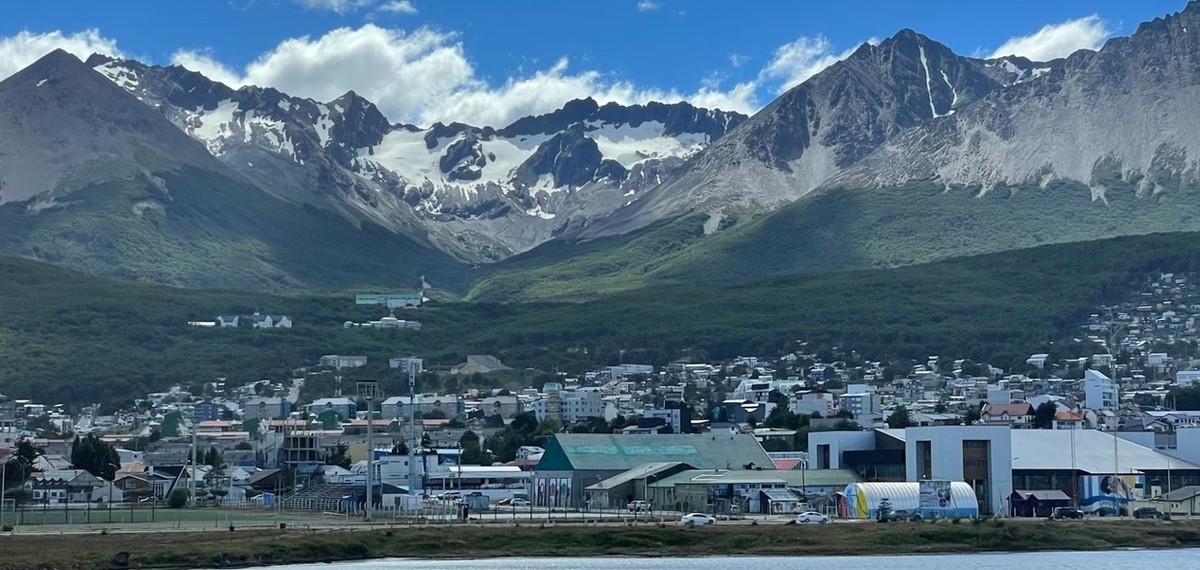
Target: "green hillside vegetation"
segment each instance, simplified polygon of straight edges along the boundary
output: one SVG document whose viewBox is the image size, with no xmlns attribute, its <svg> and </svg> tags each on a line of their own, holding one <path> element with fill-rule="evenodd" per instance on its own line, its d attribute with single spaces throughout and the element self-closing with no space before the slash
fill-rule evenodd
<svg viewBox="0 0 1200 570">
<path fill-rule="evenodd" d="M 245 183 L 208 171 L 186 167 L 176 170 L 169 169 L 88 185 L 35 209 L 22 202 L 0 206 L 0 253 L 30 257 L 96 274 L 190 287 L 231 288 L 289 294 L 304 291 L 338 291 L 353 288 L 411 289 L 419 285 L 421 275 L 449 290 L 458 288 L 462 267 L 447 255 L 413 240 L 367 224 L 359 229 L 331 212 L 282 202 Z M 151 157 L 141 162 L 155 163 Z"/>
<path fill-rule="evenodd" d="M 1105 200 L 1093 200 L 1089 189 L 1073 183 L 997 188 L 980 198 L 973 189 L 944 190 L 931 184 L 916 184 L 894 189 L 828 191 L 740 224 L 704 239 L 699 239 L 701 219 L 690 216 L 647 228 L 632 236 L 599 242 L 606 247 L 574 246 L 575 256 L 562 260 L 563 245 L 540 248 L 496 265 L 471 291 L 471 298 L 494 300 L 585 299 L 619 291 L 684 284 L 723 286 L 755 282 L 773 275 L 811 274 L 858 269 L 896 267 L 962 256 L 1125 235 L 1200 230 L 1200 189 L 1193 187 L 1138 197 L 1132 184 L 1111 181 Z"/>
<path fill-rule="evenodd" d="M 435 367 L 457 364 L 469 353 L 493 354 L 518 370 L 580 372 L 591 366 L 616 364 L 623 350 L 625 361 L 663 364 L 676 359 L 722 360 L 745 354 L 771 356 L 801 340 L 815 347 L 840 345 L 871 359 L 918 359 L 931 354 L 1005 364 L 1058 340 L 1056 350 L 1090 355 L 1093 347 L 1060 342 L 1098 302 L 1123 297 L 1132 281 L 1150 271 L 1200 271 L 1200 233 L 1177 233 L 1048 246 L 890 269 L 782 278 L 733 288 L 681 287 L 617 294 L 594 302 L 548 304 L 435 303 L 400 316 L 422 321 L 422 331 L 342 329 L 341 322 L 380 318 L 380 307 L 355 307 L 350 297 L 274 297 L 264 294 L 187 290 L 99 278 L 25 260 L 2 260 L 0 270 L 0 391 L 16 396 L 33 395 L 49 401 L 116 403 L 174 383 L 193 384 L 226 375 L 233 386 L 262 379 L 285 380 L 292 368 L 314 364 L 322 354 L 363 354 L 371 361 L 352 377 L 385 379 L 388 393 L 398 393 L 399 375 L 386 369 L 386 358 L 418 354 Z M 291 330 L 199 329 L 185 325 L 188 320 L 213 320 L 217 314 L 247 314 L 254 310 L 291 316 L 297 323 Z M 527 382 L 538 373 L 531 371 L 511 382 Z"/>
</svg>

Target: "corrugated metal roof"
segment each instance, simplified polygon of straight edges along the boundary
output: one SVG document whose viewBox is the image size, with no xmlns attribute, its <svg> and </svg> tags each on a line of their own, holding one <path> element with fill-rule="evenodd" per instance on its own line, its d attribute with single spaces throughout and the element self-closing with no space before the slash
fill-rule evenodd
<svg viewBox="0 0 1200 570">
<path fill-rule="evenodd" d="M 667 471 L 675 467 L 684 466 L 686 469 L 686 464 L 679 462 L 667 462 L 665 463 L 649 463 L 627 471 L 587 487 L 588 490 L 608 490 L 637 479 L 649 477 L 661 472 Z"/>
<path fill-rule="evenodd" d="M 625 471 L 649 463 L 684 462 L 693 467 L 705 469 L 738 469 L 752 463 L 755 467 L 772 468 L 773 463 L 760 444 L 751 434 L 557 434 L 550 443 L 538 467 L 539 471 L 596 470 Z"/>
<path fill-rule="evenodd" d="M 847 469 L 801 470 L 765 470 L 693 470 L 685 471 L 650 485 L 652 487 L 665 487 L 684 484 L 774 484 L 795 487 L 809 486 L 814 487 L 843 487 L 863 480 L 856 473 Z"/>
<path fill-rule="evenodd" d="M 1094 474 L 1125 473 L 1148 470 L 1187 469 L 1200 469 L 1197 465 L 1164 454 L 1157 451 L 1097 430 L 1032 430 L 1016 429 L 1011 431 L 1012 465 L 1013 470 L 1068 470 L 1075 469 Z"/>
</svg>

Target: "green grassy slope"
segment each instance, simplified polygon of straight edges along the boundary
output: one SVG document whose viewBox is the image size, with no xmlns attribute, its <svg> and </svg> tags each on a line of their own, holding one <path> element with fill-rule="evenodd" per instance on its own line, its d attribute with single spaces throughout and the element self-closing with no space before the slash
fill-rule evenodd
<svg viewBox="0 0 1200 570">
<path fill-rule="evenodd" d="M 1200 189 L 1193 188 L 1138 198 L 1129 184 L 1111 183 L 1106 202 L 1092 199 L 1089 189 L 1073 184 L 1063 183 L 1040 187 L 997 188 L 982 198 L 967 190 L 944 191 L 926 183 L 884 190 L 839 190 L 822 193 L 703 239 L 698 239 L 700 220 L 692 216 L 648 228 L 628 239 L 603 241 L 592 247 L 576 247 L 577 255 L 565 260 L 555 255 L 564 247 L 540 248 L 489 269 L 491 274 L 475 284 L 471 298 L 505 300 L 596 298 L 611 292 L 685 283 L 719 286 L 753 282 L 772 275 L 821 273 L 855 269 L 893 267 L 969 255 L 1117 236 L 1200 229 Z M 640 244 L 669 245 L 664 256 L 642 262 Z"/>
<path fill-rule="evenodd" d="M 385 369 L 387 357 L 416 354 L 435 365 L 458 363 L 467 353 L 491 353 L 511 366 L 577 372 L 587 367 L 615 363 L 622 350 L 626 360 L 662 364 L 679 357 L 723 359 L 743 354 L 770 355 L 797 339 L 855 348 L 867 358 L 915 358 L 935 354 L 1005 362 L 1056 339 L 1098 302 L 1124 293 L 1132 276 L 1159 270 L 1200 271 L 1200 233 L 1178 233 L 1049 246 L 890 269 L 783 278 L 734 288 L 678 287 L 618 294 L 591 303 L 517 304 L 458 303 L 433 304 L 411 315 L 425 325 L 421 332 L 343 330 L 342 321 L 381 317 L 377 308 L 355 307 L 349 297 L 274 297 L 264 294 L 177 289 L 93 277 L 25 260 L 0 260 L 0 392 L 66 402 L 116 401 L 175 383 L 193 383 L 227 375 L 234 384 L 266 378 L 284 379 L 291 368 L 314 363 L 322 353 L 365 354 L 372 362 L 357 375 L 400 381 Z M 280 331 L 200 330 L 185 326 L 187 320 L 211 320 L 218 314 L 255 310 L 292 315 L 297 327 Z"/>
<path fill-rule="evenodd" d="M 333 291 L 355 288 L 413 289 L 423 275 L 439 286 L 453 290 L 461 286 L 462 266 L 443 253 L 411 239 L 370 226 L 358 228 L 333 214 L 311 207 L 284 203 L 243 182 L 201 169 L 183 168 L 143 173 L 85 186 L 59 198 L 52 206 L 32 210 L 25 203 L 0 206 L 0 252 L 35 258 L 97 274 L 190 287 L 222 287 L 283 293 L 303 291 Z"/>
</svg>

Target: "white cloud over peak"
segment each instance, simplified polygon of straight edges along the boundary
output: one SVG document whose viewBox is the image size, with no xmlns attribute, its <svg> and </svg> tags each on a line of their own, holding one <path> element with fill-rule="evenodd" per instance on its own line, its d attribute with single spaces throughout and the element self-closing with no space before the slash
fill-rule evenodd
<svg viewBox="0 0 1200 570">
<path fill-rule="evenodd" d="M 340 27 L 322 35 L 287 38 L 243 67 L 227 65 L 210 49 L 178 50 L 169 61 L 236 88 L 246 85 L 272 87 L 289 94 L 328 102 L 351 90 L 376 103 L 389 120 L 423 125 L 458 121 L 483 126 L 503 127 L 519 117 L 553 111 L 572 99 L 591 97 L 602 103 L 633 104 L 686 101 L 701 107 L 751 113 L 761 108 L 761 98 L 782 92 L 850 53 L 836 52 L 824 37 L 802 38 L 778 48 L 764 68 L 749 71 L 749 78 L 727 84 L 725 72 L 713 72 L 689 89 L 647 87 L 608 72 L 576 67 L 565 56 L 540 69 L 518 73 L 499 82 L 487 80 L 467 55 L 459 35 L 426 28 L 408 31 L 367 23 L 358 28 Z M 96 51 L 123 58 L 115 42 L 94 29 L 75 34 L 23 32 L 0 40 L 0 78 L 6 77 L 59 46 L 83 58 Z M 296 0 L 314 4 L 350 6 L 353 0 L 328 1 Z M 748 61 L 736 55 L 728 71 Z"/>
<path fill-rule="evenodd" d="M 831 43 L 824 36 L 806 37 L 802 36 L 795 41 L 779 47 L 768 64 L 760 72 L 758 82 L 776 82 L 775 93 L 781 94 L 819 73 L 835 63 L 849 57 L 861 44 L 839 52 L 835 52 Z M 873 37 L 864 42 L 874 45 L 879 43 L 879 39 Z"/>
<path fill-rule="evenodd" d="M 637 4 L 637 10 L 642 12 L 655 11 L 661 7 L 660 3 L 654 0 L 640 0 Z"/>
<path fill-rule="evenodd" d="M 988 57 L 993 58 L 1012 55 L 1022 56 L 1035 61 L 1045 61 L 1067 56 L 1080 49 L 1096 50 L 1114 33 L 1098 15 L 1092 15 L 1056 24 L 1047 25 L 1031 35 L 1012 37 L 1006 41 Z"/>
<path fill-rule="evenodd" d="M 22 31 L 13 36 L 0 38 L 0 79 L 5 78 L 31 64 L 53 50 L 60 48 L 84 60 L 94 52 L 117 57 L 123 56 L 115 40 L 103 37 L 98 29 L 90 29 L 69 35 L 59 31 L 44 33 L 35 33 L 28 31 Z"/>
<path fill-rule="evenodd" d="M 410 0 L 391 0 L 380 5 L 375 11 L 395 14 L 414 15 L 418 13 L 418 10 Z"/>
<path fill-rule="evenodd" d="M 570 99 L 592 97 L 603 103 L 611 101 L 628 104 L 656 101 L 670 102 L 686 100 L 701 106 L 748 112 L 758 109 L 754 84 L 738 85 L 727 91 L 707 82 L 692 94 L 673 90 L 646 89 L 595 70 L 572 70 L 568 58 L 558 59 L 552 66 L 493 85 L 484 80 L 467 57 L 459 36 L 423 28 L 408 33 L 370 23 L 358 28 L 338 28 L 316 38 L 304 37 L 287 39 L 240 71 L 221 64 L 210 50 L 185 50 L 174 53 L 171 61 L 234 87 L 253 85 L 273 87 L 291 95 L 329 101 L 351 90 L 376 103 L 390 120 L 426 125 L 436 122 L 458 121 L 478 125 L 503 126 L 522 116 L 553 111 Z"/>
</svg>

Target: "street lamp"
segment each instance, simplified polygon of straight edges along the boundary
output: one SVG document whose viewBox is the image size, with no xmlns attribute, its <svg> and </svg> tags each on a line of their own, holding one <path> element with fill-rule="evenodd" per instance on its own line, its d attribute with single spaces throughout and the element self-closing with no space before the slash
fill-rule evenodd
<svg viewBox="0 0 1200 570">
<path fill-rule="evenodd" d="M 368 522 L 372 521 L 373 507 L 372 493 L 374 456 L 373 439 L 373 429 L 374 401 L 378 396 L 378 382 L 357 382 L 357 388 L 359 397 L 367 402 L 367 449 L 368 453 L 365 478 L 366 488 L 366 504 L 363 518 Z"/>
</svg>

